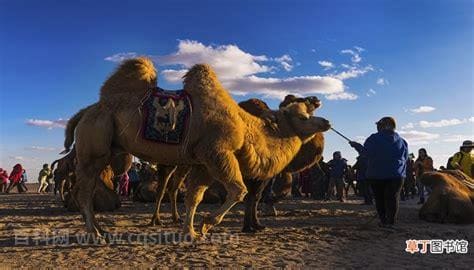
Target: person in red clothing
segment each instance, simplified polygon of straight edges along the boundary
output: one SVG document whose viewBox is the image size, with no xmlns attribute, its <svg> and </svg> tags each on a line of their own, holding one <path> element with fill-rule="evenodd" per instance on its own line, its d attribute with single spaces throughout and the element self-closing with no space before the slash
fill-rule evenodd
<svg viewBox="0 0 474 270">
<path fill-rule="evenodd" d="M 128 196 L 128 195 L 129 177 L 127 172 L 122 175 L 121 176 L 119 182 L 119 195 L 126 196 L 124 197 Z"/>
<path fill-rule="evenodd" d="M 13 168 L 12 172 L 11 172 L 9 177 L 10 183 L 6 191 L 6 193 L 9 193 L 11 189 L 15 187 L 16 186 L 18 190 L 19 193 L 20 191 L 19 185 L 23 174 L 23 169 L 21 164 L 16 164 Z"/>
<path fill-rule="evenodd" d="M 0 192 L 5 192 L 6 190 L 7 185 L 8 181 L 8 175 L 7 171 L 0 168 Z"/>
</svg>

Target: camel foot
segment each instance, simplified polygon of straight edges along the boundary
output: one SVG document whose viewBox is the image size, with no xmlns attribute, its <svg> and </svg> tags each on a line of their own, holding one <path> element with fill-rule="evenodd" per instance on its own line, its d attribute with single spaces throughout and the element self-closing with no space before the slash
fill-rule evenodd
<svg viewBox="0 0 474 270">
<path fill-rule="evenodd" d="M 185 231 L 184 234 L 184 241 L 193 242 L 197 241 L 203 238 L 202 237 L 202 236 L 198 234 L 193 230 L 189 231 Z"/>
<path fill-rule="evenodd" d="M 253 226 L 255 229 L 255 230 L 260 231 L 267 229 L 265 228 L 267 227 L 262 225 L 258 223 Z"/>
<path fill-rule="evenodd" d="M 153 217 L 150 223 L 149 222 L 149 226 L 157 226 L 157 225 L 161 226 L 163 225 L 162 221 L 158 218 L 157 217 Z"/>
<path fill-rule="evenodd" d="M 204 237 L 206 234 L 214 225 L 216 223 L 214 219 L 210 217 L 205 217 L 203 220 L 201 227 L 201 232 Z"/>
<path fill-rule="evenodd" d="M 109 242 L 107 238 L 104 234 L 101 234 L 97 231 L 93 232 L 89 232 L 82 238 L 78 238 L 79 244 L 86 244 L 103 245 L 107 244 Z"/>
</svg>

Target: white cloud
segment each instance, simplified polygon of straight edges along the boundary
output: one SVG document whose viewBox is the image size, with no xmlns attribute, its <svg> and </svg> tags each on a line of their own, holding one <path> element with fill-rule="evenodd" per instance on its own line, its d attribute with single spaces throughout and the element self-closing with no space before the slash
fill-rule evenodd
<svg viewBox="0 0 474 270">
<path fill-rule="evenodd" d="M 354 100 L 358 98 L 359 97 L 355 94 L 348 92 L 340 92 L 342 93 L 337 93 L 328 95 L 325 97 L 329 100 Z"/>
<path fill-rule="evenodd" d="M 376 94 L 376 91 L 372 89 L 369 89 L 367 93 L 365 94 L 369 97 L 370 97 Z"/>
<path fill-rule="evenodd" d="M 199 42 L 190 40 L 180 40 L 178 46 L 177 52 L 168 55 L 151 57 L 160 65 L 178 65 L 187 69 L 196 64 L 203 63 L 207 63 L 213 67 L 221 80 L 233 79 L 242 77 L 271 71 L 271 67 L 261 63 L 268 62 L 269 58 L 263 55 L 253 55 L 243 51 L 235 45 L 207 46 Z"/>
<path fill-rule="evenodd" d="M 291 71 L 293 68 L 294 67 L 292 63 L 293 61 L 293 59 L 288 55 L 286 54 L 282 56 L 274 59 L 274 61 L 275 61 L 281 65 L 287 71 Z"/>
<path fill-rule="evenodd" d="M 35 146 L 32 146 L 24 148 L 27 150 L 44 151 L 56 151 L 57 149 L 58 148 L 51 147 Z"/>
<path fill-rule="evenodd" d="M 360 143 L 363 144 L 367 138 L 366 136 L 362 136 L 360 135 L 355 137 L 355 141 Z"/>
<path fill-rule="evenodd" d="M 127 59 L 133 58 L 138 56 L 139 55 L 134 52 L 128 52 L 124 53 L 118 53 L 111 56 L 106 57 L 104 60 L 114 62 L 121 62 Z"/>
<path fill-rule="evenodd" d="M 68 121 L 68 119 L 61 119 L 61 118 L 57 120 L 48 120 L 32 119 L 28 119 L 26 122 L 27 125 L 42 127 L 49 129 L 58 128 L 65 128 Z"/>
<path fill-rule="evenodd" d="M 320 65 L 326 70 L 330 70 L 328 69 L 334 68 L 334 64 L 333 63 L 329 61 L 324 60 L 322 61 L 318 61 L 319 65 Z"/>
<path fill-rule="evenodd" d="M 387 85 L 389 84 L 387 80 L 384 78 L 378 78 L 376 82 L 378 85 Z"/>
<path fill-rule="evenodd" d="M 431 122 L 427 121 L 421 121 L 419 122 L 419 126 L 423 128 L 437 128 L 442 127 L 453 126 L 462 124 L 467 123 L 468 120 L 466 119 L 458 119 L 455 118 L 446 120 L 445 119 L 438 121 Z"/>
<path fill-rule="evenodd" d="M 474 122 L 474 117 L 471 117 L 467 120 L 470 122 Z"/>
<path fill-rule="evenodd" d="M 435 107 L 427 106 L 420 106 L 420 107 L 412 109 L 410 109 L 411 112 L 416 113 L 426 113 L 434 111 L 436 109 Z"/>
<path fill-rule="evenodd" d="M 458 142 L 460 143 L 466 140 L 473 140 L 473 136 L 471 135 L 461 135 L 457 134 L 459 135 L 447 135 L 443 137 L 442 141 L 445 142 Z"/>
<path fill-rule="evenodd" d="M 25 158 L 22 156 L 9 156 L 10 159 L 18 161 L 25 161 Z"/>
<path fill-rule="evenodd" d="M 351 56 L 351 61 L 354 63 L 359 63 L 362 59 L 360 55 L 360 51 L 356 49 L 357 51 L 357 52 L 351 49 L 346 49 L 341 51 L 342 54 L 350 54 Z"/>
<path fill-rule="evenodd" d="M 187 69 L 174 70 L 172 69 L 166 69 L 161 72 L 161 73 L 164 77 L 166 81 L 173 83 L 179 83 L 181 82 L 184 75 L 186 74 L 187 70 Z"/>
<path fill-rule="evenodd" d="M 348 67 L 350 68 L 346 71 L 343 71 L 339 73 L 332 75 L 335 79 L 336 78 L 340 80 L 343 80 L 360 77 L 361 76 L 370 71 L 373 71 L 373 67 L 369 65 L 370 66 L 362 67 L 354 67 L 356 66 Z"/>
<path fill-rule="evenodd" d="M 427 144 L 431 141 L 435 139 L 439 138 L 439 134 L 425 132 L 421 131 L 413 130 L 405 131 L 403 130 L 398 133 L 405 139 L 406 139 L 409 145 L 422 145 Z"/>
<path fill-rule="evenodd" d="M 413 129 L 415 126 L 415 124 L 411 122 L 407 123 L 406 125 L 402 126 L 402 129 Z"/>
<path fill-rule="evenodd" d="M 337 74 L 327 75 L 310 74 L 305 76 L 281 77 L 275 77 L 271 76 L 278 67 L 273 65 L 277 64 L 287 71 L 292 70 L 294 66 L 292 58 L 288 54 L 278 57 L 269 57 L 265 55 L 255 55 L 241 49 L 236 45 L 205 45 L 201 42 L 190 40 L 180 40 L 176 51 L 168 55 L 156 56 L 150 56 L 157 65 L 167 67 L 161 73 L 165 80 L 172 83 L 182 83 L 182 77 L 189 68 L 198 63 L 207 63 L 213 67 L 223 85 L 235 95 L 257 94 L 275 98 L 280 98 L 286 94 L 305 95 L 313 95 L 318 94 L 323 95 L 330 99 L 356 99 L 357 95 L 345 92 L 344 80 L 361 76 L 374 69 L 370 66 L 365 67 L 349 66 L 347 70 Z M 126 53 L 110 56 L 105 59 L 109 61 L 118 61 L 138 55 L 137 53 Z M 356 57 L 364 49 L 356 48 L 352 55 L 354 62 L 359 62 Z"/>
<path fill-rule="evenodd" d="M 289 94 L 291 88 L 291 93 L 300 95 L 317 94 L 330 95 L 334 93 L 345 93 L 343 91 L 344 87 L 343 82 L 334 78 L 326 76 L 301 76 L 286 78 L 264 78 L 256 76 L 249 76 L 243 78 L 225 81 L 222 83 L 229 89 L 238 89 L 237 92 L 244 93 L 255 93 L 262 94 L 268 97 L 272 97 L 279 98 L 283 95 Z"/>
</svg>

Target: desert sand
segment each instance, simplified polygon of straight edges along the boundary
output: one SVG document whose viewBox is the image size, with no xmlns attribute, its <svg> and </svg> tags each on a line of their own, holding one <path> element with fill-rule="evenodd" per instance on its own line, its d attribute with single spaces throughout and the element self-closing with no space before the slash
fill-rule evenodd
<svg viewBox="0 0 474 270">
<path fill-rule="evenodd" d="M 268 229 L 255 234 L 244 234 L 240 232 L 243 207 L 239 204 L 227 215 L 222 224 L 212 230 L 214 234 L 197 243 L 182 241 L 164 241 L 171 238 L 168 234 L 181 232 L 181 226 L 170 223 L 169 203 L 164 204 L 164 226 L 148 227 L 154 205 L 133 202 L 125 200 L 121 209 L 114 212 L 99 214 L 98 218 L 108 231 L 120 237 L 108 244 L 83 243 L 76 236 L 84 234 L 82 217 L 78 214 L 67 212 L 57 198 L 50 194 L 0 194 L 0 259 L 2 267 L 24 267 L 113 268 L 125 266 L 134 268 L 177 267 L 246 267 L 317 268 L 322 269 L 345 268 L 393 269 L 408 268 L 459 268 L 472 269 L 474 265 L 473 246 L 469 247 L 468 254 L 412 254 L 405 252 L 407 239 L 464 239 L 474 244 L 474 226 L 449 225 L 428 223 L 418 219 L 416 200 L 402 202 L 399 217 L 399 226 L 394 230 L 378 228 L 373 206 L 364 206 L 354 197 L 344 203 L 315 201 L 308 199 L 284 200 L 278 207 L 279 217 L 262 217 L 261 221 Z M 214 209 L 218 205 L 203 205 L 199 208 L 198 225 L 203 215 Z M 180 212 L 185 211 L 180 203 Z"/>
</svg>

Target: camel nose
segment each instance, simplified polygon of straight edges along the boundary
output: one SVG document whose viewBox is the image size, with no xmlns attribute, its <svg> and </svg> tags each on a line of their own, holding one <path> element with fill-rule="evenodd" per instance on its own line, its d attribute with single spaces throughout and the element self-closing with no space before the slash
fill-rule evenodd
<svg viewBox="0 0 474 270">
<path fill-rule="evenodd" d="M 323 125 L 327 127 L 329 129 L 331 126 L 331 124 L 329 120 L 325 119 L 323 121 Z"/>
</svg>

